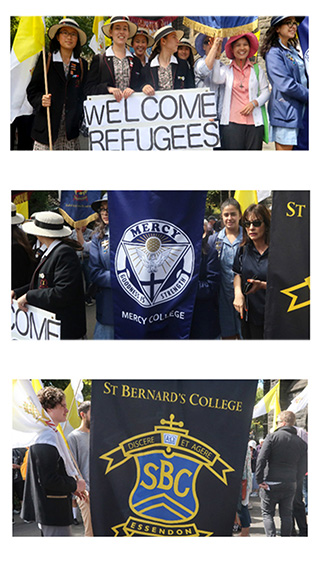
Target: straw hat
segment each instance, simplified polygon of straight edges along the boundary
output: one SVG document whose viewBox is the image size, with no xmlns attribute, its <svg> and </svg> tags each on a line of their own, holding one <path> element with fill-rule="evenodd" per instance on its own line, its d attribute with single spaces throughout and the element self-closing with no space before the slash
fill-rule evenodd
<svg viewBox="0 0 320 582">
<path fill-rule="evenodd" d="M 142 35 L 146 38 L 147 42 L 147 48 L 151 47 L 154 44 L 154 40 L 152 36 L 150 35 L 149 34 L 147 30 L 143 28 L 138 28 L 136 32 L 132 38 L 128 39 L 127 44 L 132 47 L 132 43 L 134 39 L 137 35 Z"/>
<path fill-rule="evenodd" d="M 175 32 L 177 35 L 179 41 L 181 40 L 185 32 L 181 30 L 177 30 L 172 27 L 172 25 L 166 25 L 157 30 L 154 36 L 154 47 L 160 42 L 161 38 L 163 38 L 173 32 Z"/>
<path fill-rule="evenodd" d="M 78 32 L 80 43 L 82 47 L 87 41 L 87 37 L 86 33 L 82 30 L 76 21 L 70 18 L 64 18 L 59 21 L 59 23 L 51 26 L 48 31 L 48 35 L 50 39 L 53 39 L 59 30 L 64 27 L 68 27 L 72 28 Z"/>
<path fill-rule="evenodd" d="M 14 225 L 21 224 L 25 221 L 25 217 L 21 214 L 17 213 L 16 208 L 16 206 L 12 201 L 11 206 L 11 225 Z"/>
<path fill-rule="evenodd" d="M 36 236 L 40 236 L 52 238 L 60 238 L 67 237 L 71 235 L 71 229 L 64 225 L 64 220 L 61 215 L 51 211 L 44 211 L 35 213 L 33 220 L 24 223 L 22 227 L 25 232 Z"/>
<path fill-rule="evenodd" d="M 197 54 L 197 50 L 196 49 L 190 42 L 190 41 L 184 38 L 182 38 L 179 42 L 178 49 L 181 46 L 186 46 L 190 49 L 194 56 Z"/>
<path fill-rule="evenodd" d="M 110 30 L 112 26 L 113 25 L 120 22 L 124 22 L 128 24 L 129 32 L 129 38 L 132 38 L 136 33 L 138 26 L 129 20 L 128 16 L 112 16 L 109 23 L 102 26 L 102 30 L 105 35 L 110 38 L 111 38 L 110 34 Z"/>
</svg>

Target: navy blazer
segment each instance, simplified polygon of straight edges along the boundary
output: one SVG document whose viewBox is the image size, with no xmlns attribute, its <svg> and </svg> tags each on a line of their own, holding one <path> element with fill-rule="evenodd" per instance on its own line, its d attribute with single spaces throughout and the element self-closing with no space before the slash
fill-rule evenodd
<svg viewBox="0 0 320 582">
<path fill-rule="evenodd" d="M 271 125 L 290 128 L 303 128 L 303 110 L 304 106 L 308 101 L 309 92 L 308 88 L 302 85 L 298 65 L 296 64 L 291 51 L 279 45 L 270 49 L 265 57 L 267 73 L 272 89 L 268 107 L 268 111 Z"/>
<path fill-rule="evenodd" d="M 90 66 L 87 82 L 85 88 L 85 95 L 101 95 L 109 93 L 108 87 L 116 87 L 115 75 L 113 62 L 114 58 L 112 55 L 101 55 L 99 54 L 94 56 Z M 140 59 L 133 55 L 124 57 L 129 60 L 130 72 L 130 78 L 129 87 L 135 91 L 140 91 L 141 81 L 141 73 L 142 65 Z"/>
<path fill-rule="evenodd" d="M 57 138 L 64 104 L 65 105 L 66 121 L 66 131 L 67 139 L 70 140 L 79 136 L 79 131 L 83 116 L 84 86 L 86 80 L 88 65 L 86 60 L 81 59 L 82 64 L 71 61 L 68 75 L 66 77 L 64 71 L 63 63 L 55 61 L 51 56 L 48 72 L 48 92 L 52 94 L 50 113 L 52 136 L 53 144 Z M 47 145 L 49 144 L 47 121 L 47 113 L 46 108 L 42 106 L 42 97 L 45 93 L 43 62 L 42 54 L 40 55 L 30 82 L 27 88 L 27 97 L 35 112 L 35 117 L 31 135 L 34 140 Z"/>
<path fill-rule="evenodd" d="M 104 325 L 113 325 L 113 308 L 111 284 L 110 257 L 109 236 L 106 234 L 101 240 L 96 233 L 92 238 L 90 249 L 89 261 L 90 277 L 91 281 L 97 286 L 97 291 L 95 296 L 96 302 L 96 318 L 98 322 Z"/>
<path fill-rule="evenodd" d="M 27 469 L 23 503 L 21 517 L 28 521 L 35 521 L 43 525 L 66 526 L 73 524 L 72 505 L 72 494 L 77 488 L 76 480 L 72 477 L 67 475 L 63 459 L 60 456 L 56 447 L 48 444 L 34 444 L 29 448 Z"/>
<path fill-rule="evenodd" d="M 61 241 L 49 254 L 40 261 L 33 274 L 30 285 L 25 286 L 14 290 L 17 299 L 25 293 L 27 294 L 27 302 L 31 305 L 52 312 L 56 314 L 57 319 L 61 321 L 61 339 L 80 339 L 86 334 L 86 319 L 83 284 L 81 267 L 79 259 L 75 251 L 69 246 Z"/>
<path fill-rule="evenodd" d="M 177 57 L 177 63 L 171 63 L 173 83 L 173 87 L 175 90 L 179 89 L 194 88 L 195 86 L 194 78 L 193 73 L 188 62 Z M 141 88 L 148 84 L 151 85 L 157 92 L 159 89 L 159 80 L 158 76 L 159 66 L 152 66 L 152 62 L 148 62 L 142 70 L 142 77 Z"/>
</svg>

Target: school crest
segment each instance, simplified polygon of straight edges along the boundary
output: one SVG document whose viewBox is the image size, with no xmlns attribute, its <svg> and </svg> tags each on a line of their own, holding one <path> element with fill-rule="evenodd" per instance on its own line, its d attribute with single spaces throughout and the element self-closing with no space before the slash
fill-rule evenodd
<svg viewBox="0 0 320 582">
<path fill-rule="evenodd" d="M 125 523 L 115 524 L 112 528 L 116 535 L 137 536 L 143 535 L 152 536 L 211 536 L 214 532 L 198 530 L 195 521 L 201 501 L 198 497 L 197 488 L 197 479 L 201 470 L 206 469 L 227 487 L 229 474 L 235 470 L 221 458 L 220 454 L 210 446 L 189 434 L 183 422 L 174 422 L 175 415 L 171 414 L 169 420 L 160 419 L 160 424 L 152 431 L 137 435 L 123 441 L 114 449 L 102 455 L 100 459 L 107 461 L 106 476 L 125 462 L 134 461 L 136 468 L 136 480 L 128 499 L 128 517 Z"/>
<path fill-rule="evenodd" d="M 195 262 L 194 248 L 188 236 L 177 226 L 167 221 L 148 219 L 131 225 L 124 233 L 116 250 L 115 263 L 116 278 L 125 292 L 141 306 L 146 308 L 164 303 L 181 294 L 188 286 L 193 274 Z"/>
</svg>

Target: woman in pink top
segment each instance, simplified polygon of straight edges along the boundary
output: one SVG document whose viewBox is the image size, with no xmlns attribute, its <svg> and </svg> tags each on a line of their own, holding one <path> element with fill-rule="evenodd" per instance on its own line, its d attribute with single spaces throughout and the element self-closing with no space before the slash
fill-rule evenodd
<svg viewBox="0 0 320 582">
<path fill-rule="evenodd" d="M 244 33 L 230 38 L 226 43 L 225 50 L 227 56 L 231 61 L 230 65 L 221 65 L 216 61 L 213 68 L 213 79 L 216 84 L 225 84 L 225 90 L 220 125 L 221 143 L 222 149 L 231 150 L 261 150 L 264 132 L 263 118 L 261 110 L 261 106 L 265 104 L 269 98 L 269 90 L 267 78 L 262 68 L 256 65 L 256 70 L 249 59 L 255 55 L 259 46 L 258 38 L 252 33 Z M 223 39 L 215 39 L 215 43 L 221 43 Z"/>
</svg>

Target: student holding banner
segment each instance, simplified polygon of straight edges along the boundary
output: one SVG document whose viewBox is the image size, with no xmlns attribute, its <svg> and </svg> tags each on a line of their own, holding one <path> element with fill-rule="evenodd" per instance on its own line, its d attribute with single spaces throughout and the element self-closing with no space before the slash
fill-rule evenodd
<svg viewBox="0 0 320 582">
<path fill-rule="evenodd" d="M 225 84 L 225 89 L 220 124 L 222 149 L 229 150 L 262 150 L 262 144 L 264 136 L 264 121 L 261 107 L 269 100 L 269 91 L 267 78 L 262 68 L 257 65 L 252 65 L 249 59 L 253 57 L 257 52 L 259 45 L 258 38 L 251 32 L 239 34 L 229 38 L 225 46 L 226 55 L 232 62 L 228 65 L 220 65 L 219 61 L 214 61 L 213 72 L 213 79 L 216 84 Z M 214 44 L 221 45 L 222 39 L 216 37 Z"/>
<path fill-rule="evenodd" d="M 147 95 L 153 95 L 155 91 L 160 91 L 177 89 L 194 88 L 195 86 L 193 74 L 187 62 L 186 61 L 174 56 L 178 49 L 179 42 L 182 38 L 184 33 L 180 30 L 176 30 L 170 25 L 166 25 L 158 30 L 154 37 L 154 44 L 148 64 L 143 68 L 142 75 L 142 83 L 141 81 L 142 91 Z"/>
<path fill-rule="evenodd" d="M 243 215 L 244 236 L 244 240 L 240 246 L 235 257 L 233 268 L 235 274 L 234 281 L 234 307 L 240 314 L 243 339 L 263 339 L 264 331 L 265 306 L 267 282 L 269 237 L 271 218 L 270 212 L 267 207 L 262 204 L 251 204 L 245 211 Z"/>
<path fill-rule="evenodd" d="M 97 95 L 112 94 L 118 103 L 123 99 L 127 99 L 135 91 L 140 91 L 142 63 L 139 58 L 131 54 L 126 45 L 129 39 L 133 37 L 137 31 L 137 26 L 126 16 L 115 16 L 110 19 L 110 22 L 102 27 L 102 31 L 107 37 L 112 39 L 112 45 L 107 48 L 104 55 L 96 54 L 92 61 L 89 72 L 88 79 L 85 91 L 87 95 Z"/>
<path fill-rule="evenodd" d="M 35 118 L 31 136 L 35 141 L 33 150 L 48 150 L 52 140 L 54 150 L 79 150 L 79 131 L 83 116 L 84 86 L 86 80 L 88 64 L 86 60 L 80 57 L 81 47 L 88 41 L 85 33 L 73 19 L 65 18 L 58 23 L 50 27 L 48 34 L 50 41 L 50 51 L 47 57 L 45 71 L 41 54 L 27 89 L 27 97 L 35 112 Z M 50 121 L 48 125 L 47 108 L 50 108 Z M 48 93 L 45 88 L 45 75 L 47 76 Z"/>
<path fill-rule="evenodd" d="M 266 62 L 267 73 L 272 88 L 269 106 L 270 124 L 270 141 L 274 141 L 276 150 L 291 150 L 297 145 L 299 130 L 303 128 L 303 119 L 309 96 L 308 83 L 304 61 L 296 49 L 298 43 L 297 28 L 303 17 L 283 16 L 274 16 L 271 20 L 271 26 L 267 31 L 261 51 L 262 55 Z"/>
<path fill-rule="evenodd" d="M 90 248 L 89 263 L 90 274 L 92 283 L 96 288 L 95 292 L 96 306 L 96 324 L 94 332 L 93 339 L 114 339 L 113 308 L 111 284 L 110 245 L 109 242 L 109 221 L 108 194 L 104 194 L 102 198 L 95 201 L 91 204 L 94 211 L 99 213 L 99 217 L 97 221 Z"/>
<path fill-rule="evenodd" d="M 35 214 L 34 220 L 24 223 L 22 227 L 25 232 L 36 236 L 40 243 L 44 245 L 46 249 L 32 276 L 30 284 L 12 290 L 12 298 L 17 299 L 19 308 L 23 311 L 28 311 L 28 304 L 54 313 L 61 322 L 61 339 L 83 339 L 86 333 L 86 321 L 84 295 L 81 266 L 75 251 L 70 245 L 74 246 L 74 241 L 65 240 L 71 235 L 71 229 L 64 225 L 64 221 L 61 215 L 50 211 L 43 211 Z"/>
</svg>

